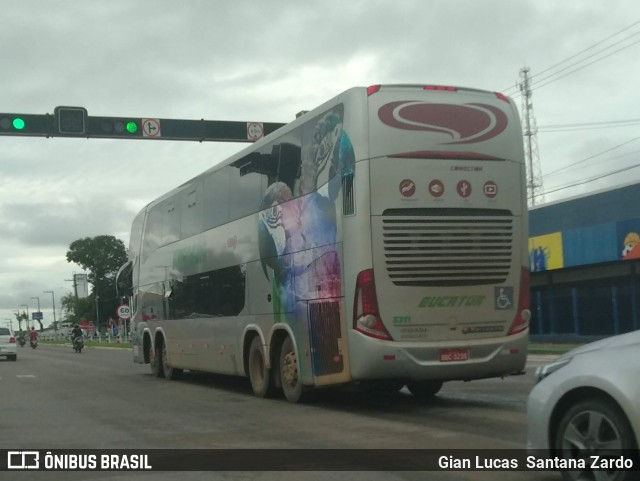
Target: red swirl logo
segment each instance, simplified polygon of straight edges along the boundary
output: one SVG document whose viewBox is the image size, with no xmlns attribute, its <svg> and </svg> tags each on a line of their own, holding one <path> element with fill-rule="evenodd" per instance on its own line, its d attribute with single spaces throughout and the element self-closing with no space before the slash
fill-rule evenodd
<svg viewBox="0 0 640 481">
<path fill-rule="evenodd" d="M 391 127 L 401 129 L 439 133 L 449 136 L 451 141 L 441 143 L 446 145 L 475 143 L 485 141 L 497 136 L 504 131 L 508 123 L 507 115 L 495 106 L 479 103 L 472 103 L 461 105 L 430 103 L 415 101 L 397 101 L 383 105 L 378 111 L 378 116 L 383 123 Z"/>
</svg>

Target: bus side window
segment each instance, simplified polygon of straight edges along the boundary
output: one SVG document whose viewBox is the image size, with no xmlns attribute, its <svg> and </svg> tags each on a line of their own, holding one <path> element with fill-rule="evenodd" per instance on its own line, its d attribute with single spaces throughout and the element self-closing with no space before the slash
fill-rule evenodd
<svg viewBox="0 0 640 481">
<path fill-rule="evenodd" d="M 170 198 L 163 202 L 163 207 L 162 211 L 163 217 L 162 224 L 163 222 L 163 229 L 162 244 L 163 246 L 179 240 L 180 238 L 180 224 L 181 224 L 178 198 L 179 195 Z"/>
<path fill-rule="evenodd" d="M 203 232 L 203 214 L 202 181 L 200 180 L 192 186 L 184 190 L 181 196 L 180 202 L 181 216 L 181 238 L 184 239 Z"/>
<path fill-rule="evenodd" d="M 204 179 L 203 206 L 203 215 L 204 231 L 226 223 L 230 220 L 228 207 L 229 199 L 229 173 L 233 169 L 229 167 L 225 167 L 220 170 L 213 172 Z"/>
<path fill-rule="evenodd" d="M 301 162 L 301 149 L 299 145 L 283 142 L 278 145 L 279 149 L 279 157 L 278 180 L 288 185 L 292 192 L 295 190 L 295 183 L 300 176 Z"/>
<path fill-rule="evenodd" d="M 146 220 L 143 239 L 143 261 L 153 252 L 159 247 L 161 246 L 162 236 L 162 215 L 161 211 L 162 203 L 154 206 L 150 209 Z"/>
<path fill-rule="evenodd" d="M 252 152 L 252 153 L 230 164 L 230 183 L 234 184 L 234 189 L 229 192 L 229 212 L 230 220 L 234 220 L 254 213 L 259 211 L 264 193 L 268 185 L 268 176 L 265 170 L 270 160 L 270 155 L 265 155 L 260 152 Z"/>
</svg>

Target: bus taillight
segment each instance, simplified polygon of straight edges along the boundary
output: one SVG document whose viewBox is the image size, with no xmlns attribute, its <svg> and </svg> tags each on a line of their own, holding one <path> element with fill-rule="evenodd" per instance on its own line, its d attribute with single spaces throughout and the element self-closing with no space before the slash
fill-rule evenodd
<svg viewBox="0 0 640 481">
<path fill-rule="evenodd" d="M 526 268 L 522 268 L 518 306 L 514 320 L 509 330 L 508 335 L 511 335 L 519 333 L 525 330 L 529 327 L 529 323 L 531 316 L 530 306 L 529 277 L 529 270 Z"/>
<path fill-rule="evenodd" d="M 367 96 L 370 96 L 377 92 L 381 89 L 381 85 L 377 84 L 378 85 L 372 85 L 368 87 L 367 88 Z"/>
<path fill-rule="evenodd" d="M 358 273 L 354 301 L 353 328 L 358 331 L 368 336 L 385 340 L 391 340 L 391 337 L 384 326 L 380 317 L 379 313 L 373 268 Z"/>
</svg>

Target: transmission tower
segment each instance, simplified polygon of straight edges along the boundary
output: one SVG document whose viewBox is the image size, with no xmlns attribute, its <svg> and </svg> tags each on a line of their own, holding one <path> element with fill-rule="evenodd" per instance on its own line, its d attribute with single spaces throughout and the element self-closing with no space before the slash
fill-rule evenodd
<svg viewBox="0 0 640 481">
<path fill-rule="evenodd" d="M 530 85 L 529 71 L 529 67 L 525 67 L 520 70 L 522 81 L 519 86 L 522 94 L 522 126 L 525 144 L 526 168 L 526 181 L 528 205 L 530 207 L 544 202 L 544 193 L 542 187 L 542 180 L 541 167 L 539 159 L 537 141 L 537 125 L 533 111 L 532 96 Z"/>
</svg>

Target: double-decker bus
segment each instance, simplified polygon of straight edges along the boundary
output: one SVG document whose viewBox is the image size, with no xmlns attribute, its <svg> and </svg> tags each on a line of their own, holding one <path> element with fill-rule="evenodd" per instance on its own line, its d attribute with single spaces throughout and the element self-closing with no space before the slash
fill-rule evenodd
<svg viewBox="0 0 640 481">
<path fill-rule="evenodd" d="M 129 261 L 119 272 L 119 283 L 131 296 L 133 358 L 136 363 L 149 363 L 155 376 L 173 379 L 186 370 L 248 376 L 254 393 L 262 397 L 281 390 L 290 402 L 299 402 L 312 388 L 371 381 L 395 390 L 405 386 L 417 397 L 437 394 L 444 381 L 481 379 L 521 372 L 526 362 L 529 315 L 525 167 L 520 124 L 514 103 L 502 94 L 466 88 L 407 85 L 353 87 L 145 206 L 134 220 L 130 238 Z"/>
</svg>

